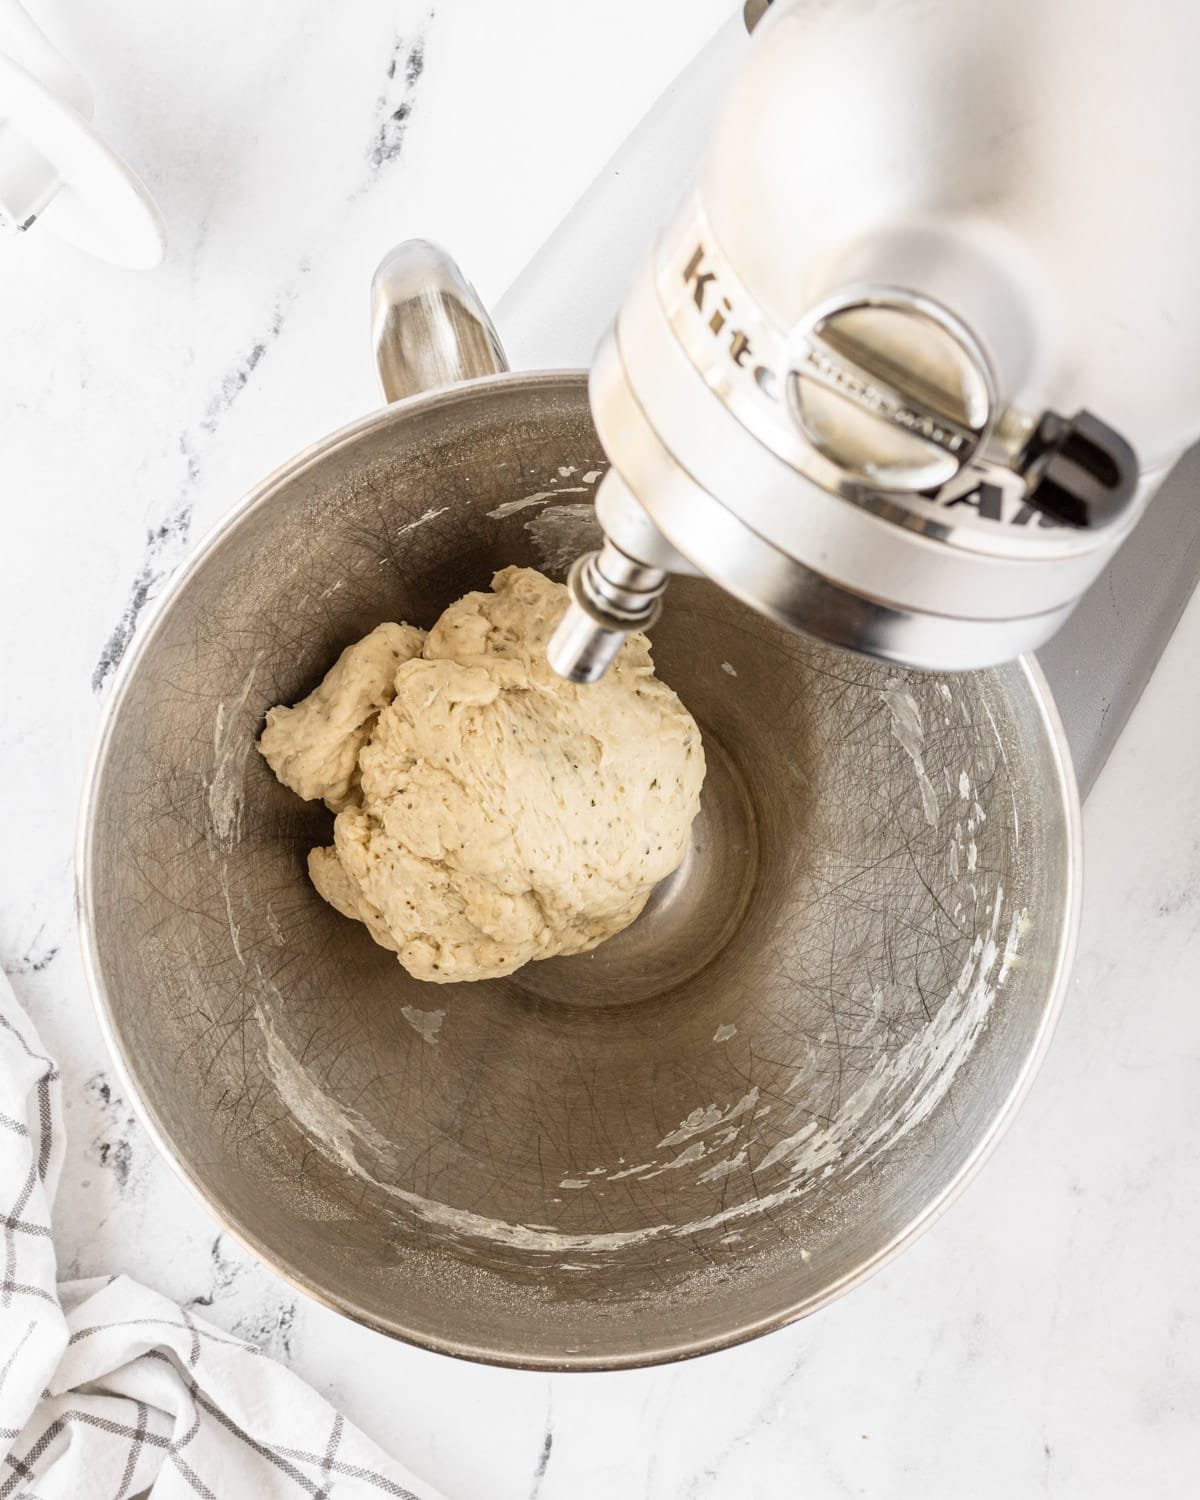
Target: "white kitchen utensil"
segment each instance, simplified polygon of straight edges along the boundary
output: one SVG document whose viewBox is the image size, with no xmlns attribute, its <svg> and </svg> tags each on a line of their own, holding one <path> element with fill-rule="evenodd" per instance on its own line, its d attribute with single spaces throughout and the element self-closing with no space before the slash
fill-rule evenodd
<svg viewBox="0 0 1200 1500">
<path fill-rule="evenodd" d="M 38 223 L 93 255 L 131 268 L 151 268 L 160 262 L 165 247 L 160 214 L 142 184 L 90 124 L 93 106 L 90 87 L 51 44 L 17 0 L 0 0 L 0 231 L 23 232 Z"/>
</svg>

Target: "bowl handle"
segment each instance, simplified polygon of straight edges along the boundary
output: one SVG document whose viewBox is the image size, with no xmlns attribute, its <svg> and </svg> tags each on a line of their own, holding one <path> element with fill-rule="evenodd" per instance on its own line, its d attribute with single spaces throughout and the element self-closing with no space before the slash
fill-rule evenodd
<svg viewBox="0 0 1200 1500">
<path fill-rule="evenodd" d="M 476 378 L 505 372 L 509 368 L 499 337 L 478 295 L 447 252 L 428 241 L 413 238 L 398 245 L 381 261 L 372 281 L 372 328 L 377 367 L 388 403 Z"/>
</svg>

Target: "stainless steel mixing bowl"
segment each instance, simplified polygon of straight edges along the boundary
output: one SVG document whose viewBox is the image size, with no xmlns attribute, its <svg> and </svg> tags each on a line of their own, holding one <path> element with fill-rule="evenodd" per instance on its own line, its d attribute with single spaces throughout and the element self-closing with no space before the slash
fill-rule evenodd
<svg viewBox="0 0 1200 1500">
<path fill-rule="evenodd" d="M 580 374 L 497 375 L 393 406 L 341 432 L 270 478 L 189 564 L 126 664 L 108 712 L 87 802 L 79 876 L 89 964 L 109 1040 L 155 1139 L 227 1227 L 292 1283 L 379 1330 L 446 1352 L 531 1367 L 632 1366 L 713 1349 L 796 1319 L 856 1283 L 932 1220 L 983 1157 L 1032 1075 L 1063 991 L 1078 908 L 1078 806 L 1056 718 L 1032 663 L 949 679 L 895 671 L 795 637 L 702 581 L 677 579 L 653 641 L 657 667 L 701 722 L 710 768 L 687 860 L 632 928 L 589 955 L 534 963 L 504 981 L 441 987 L 421 984 L 316 896 L 305 876 L 306 851 L 329 838 L 329 814 L 279 787 L 253 746 L 267 707 L 305 694 L 344 646 L 385 618 L 429 625 L 446 604 L 511 562 L 561 574 L 591 533 L 589 491 L 603 465 Z"/>
</svg>

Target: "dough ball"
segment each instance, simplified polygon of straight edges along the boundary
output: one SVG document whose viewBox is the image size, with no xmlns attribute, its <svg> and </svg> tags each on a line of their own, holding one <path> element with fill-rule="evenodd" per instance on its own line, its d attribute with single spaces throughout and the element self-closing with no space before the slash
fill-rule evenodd
<svg viewBox="0 0 1200 1500">
<path fill-rule="evenodd" d="M 559 679 L 545 660 L 546 642 L 566 603 L 566 590 L 531 569 L 508 568 L 496 575 L 491 593 L 471 593 L 447 609 L 419 650 L 397 664 L 388 694 L 368 672 L 383 661 L 382 648 L 372 648 L 353 671 L 346 661 L 389 625 L 343 655 L 323 685 L 282 723 L 296 734 L 281 757 L 274 717 L 261 745 L 277 773 L 298 791 L 339 803 L 332 849 L 313 850 L 309 870 L 317 890 L 342 913 L 356 917 L 416 978 L 444 982 L 501 977 L 531 960 L 588 950 L 634 921 L 655 885 L 680 865 L 698 806 L 705 766 L 699 728 L 672 691 L 654 677 L 647 639 L 633 635 L 601 683 L 580 687 Z"/>
</svg>

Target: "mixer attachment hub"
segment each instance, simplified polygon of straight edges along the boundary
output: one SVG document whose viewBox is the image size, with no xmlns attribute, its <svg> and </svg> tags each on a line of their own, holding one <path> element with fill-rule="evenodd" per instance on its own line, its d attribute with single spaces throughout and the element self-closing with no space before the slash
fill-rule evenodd
<svg viewBox="0 0 1200 1500">
<path fill-rule="evenodd" d="M 571 598 L 568 609 L 549 642 L 547 655 L 553 669 L 566 679 L 578 683 L 594 683 L 603 676 L 631 632 L 650 628 L 657 619 L 669 575 L 665 571 L 637 562 L 606 538 L 601 550 L 583 555 L 572 567 L 567 583 Z"/>
</svg>

